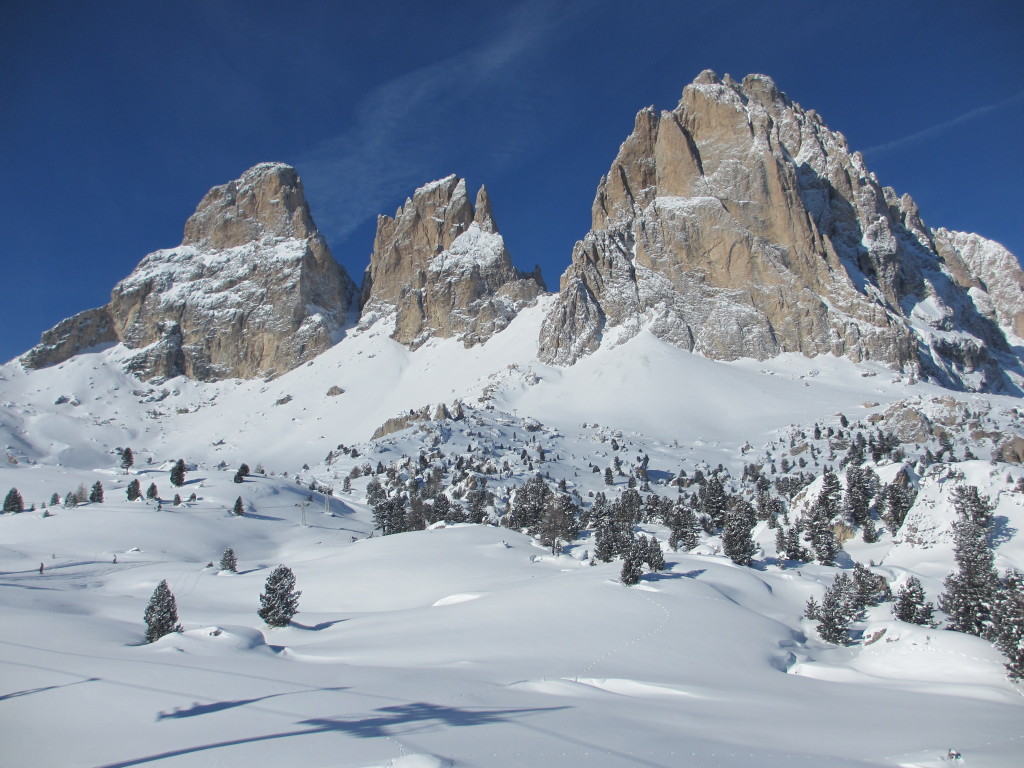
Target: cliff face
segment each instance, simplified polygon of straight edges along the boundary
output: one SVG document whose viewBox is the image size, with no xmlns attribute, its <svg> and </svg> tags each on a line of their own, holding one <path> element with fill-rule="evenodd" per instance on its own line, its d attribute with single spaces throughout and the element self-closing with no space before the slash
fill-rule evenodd
<svg viewBox="0 0 1024 768">
<path fill-rule="evenodd" d="M 546 289 L 537 269 L 533 274 L 522 274 L 513 267 L 503 239 L 495 224 L 489 199 L 484 187 L 477 194 L 475 207 L 469 203 L 465 181 L 453 175 L 419 188 L 392 217 L 379 216 L 373 251 L 362 288 L 362 315 L 364 322 L 394 313 L 395 317 L 394 340 L 414 348 L 431 337 L 459 337 L 467 347 L 485 341 L 505 328 L 523 306 L 531 303 Z"/>
<path fill-rule="evenodd" d="M 298 175 L 288 165 L 268 163 L 251 168 L 239 179 L 210 190 L 186 224 L 182 246 L 148 254 L 129 276 L 114 287 L 109 305 L 74 316 L 44 334 L 40 344 L 21 358 L 27 367 L 41 367 L 58 363 L 97 344 L 120 342 L 136 353 L 128 360 L 128 368 L 146 380 L 182 375 L 201 380 L 262 377 L 284 373 L 327 349 L 342 326 L 356 291 L 351 279 L 335 261 L 312 221 Z"/>
<path fill-rule="evenodd" d="M 1013 328 L 1024 308 L 1020 287 L 1024 278 L 1012 255 L 997 257 L 968 237 L 934 233 L 923 224 L 913 200 L 880 185 L 859 154 L 850 152 L 842 135 L 828 130 L 817 114 L 790 101 L 767 76 L 752 75 L 739 82 L 706 71 L 684 90 L 679 106 L 671 112 L 641 111 L 594 199 L 591 231 L 575 246 L 571 265 L 561 278 L 561 294 L 543 326 L 539 343 L 543 361 L 566 365 L 597 348 L 607 336 L 621 341 L 646 328 L 670 343 L 715 359 L 766 358 L 785 352 L 843 355 L 855 360 L 874 360 L 954 386 L 986 388 L 1011 385 L 1001 370 L 1019 366 L 1000 327 Z M 1001 279 L 980 279 L 975 270 L 999 260 Z"/>
</svg>

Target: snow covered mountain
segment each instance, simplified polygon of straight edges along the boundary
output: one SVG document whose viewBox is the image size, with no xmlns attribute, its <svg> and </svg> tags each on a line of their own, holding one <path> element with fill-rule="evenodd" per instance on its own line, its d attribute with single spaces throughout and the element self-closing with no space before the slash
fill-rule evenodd
<svg viewBox="0 0 1024 768">
<path fill-rule="evenodd" d="M 249 170 L 239 179 L 210 190 L 186 224 L 181 246 L 154 252 L 143 259 L 133 272 L 113 289 L 110 304 L 69 318 L 44 334 L 41 343 L 23 356 L 23 363 L 32 369 L 53 365 L 95 347 L 117 342 L 133 352 L 125 365 L 144 379 L 165 379 L 180 375 L 199 380 L 264 377 L 289 371 L 330 347 L 344 325 L 357 290 L 343 268 L 335 261 L 311 217 L 300 180 L 292 167 L 266 162 Z"/>
<path fill-rule="evenodd" d="M 767 76 L 751 75 L 738 82 L 706 70 L 688 87 L 674 111 L 643 110 L 594 198 L 592 230 L 576 246 L 569 270 L 562 277 L 559 301 L 546 321 L 540 343 L 543 361 L 570 365 L 610 336 L 622 340 L 646 328 L 670 343 L 715 359 L 770 358 L 784 352 L 843 355 L 855 361 L 874 360 L 952 387 L 1019 391 L 1022 367 L 1011 346 L 1019 346 L 1016 323 L 1024 308 L 1023 273 L 1013 257 L 999 260 L 997 300 L 988 291 L 982 253 L 1000 248 L 977 237 L 926 228 L 912 199 L 881 185 L 841 134 L 827 128 L 818 114 L 792 103 Z"/>
<path fill-rule="evenodd" d="M 409 768 L 471 766 L 1015 766 L 1021 753 L 1024 587 L 1011 572 L 1024 566 L 1024 408 L 1016 385 L 1022 275 L 1012 254 L 977 236 L 924 228 L 909 200 L 886 193 L 836 135 L 758 76 L 737 83 L 703 74 L 674 113 L 645 112 L 598 193 L 594 230 L 578 245 L 558 295 L 512 266 L 483 189 L 471 207 L 464 182 L 453 176 L 419 188 L 393 218 L 381 217 L 357 319 L 354 288 L 317 235 L 293 169 L 264 163 L 203 199 L 180 247 L 152 254 L 115 289 L 110 305 L 62 322 L 23 358 L 0 366 L 0 491 L 9 502 L 0 518 L 4 755 L 13 766 L 288 765 Z M 297 577 L 299 614 L 273 628 L 256 615 L 269 578 L 282 563 Z M 182 628 L 145 643 L 147 604 L 166 581 Z"/>
<path fill-rule="evenodd" d="M 482 186 L 477 195 L 475 208 L 469 204 L 465 181 L 453 175 L 417 189 L 393 217 L 379 216 L 373 252 L 365 274 L 362 292 L 362 323 L 374 322 L 379 316 L 394 314 L 394 339 L 413 347 L 433 336 L 443 338 L 457 336 L 469 347 L 503 330 L 522 307 L 532 303 L 546 289 L 538 268 L 529 276 L 516 271 L 495 223 L 487 190 Z"/>
</svg>

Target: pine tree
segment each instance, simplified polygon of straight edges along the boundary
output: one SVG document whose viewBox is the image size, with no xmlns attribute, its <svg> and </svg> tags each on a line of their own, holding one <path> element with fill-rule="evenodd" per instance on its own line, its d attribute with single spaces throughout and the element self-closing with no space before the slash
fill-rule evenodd
<svg viewBox="0 0 1024 768">
<path fill-rule="evenodd" d="M 21 494 L 17 488 L 11 488 L 5 498 L 3 508 L 3 512 L 20 512 L 24 507 L 24 502 Z"/>
<path fill-rule="evenodd" d="M 727 512 L 725 516 L 722 540 L 724 552 L 735 564 L 747 566 L 751 564 L 753 555 L 756 550 L 752 535 L 753 529 L 756 521 L 753 509 L 749 503 L 739 500 L 734 504 L 732 509 Z"/>
<path fill-rule="evenodd" d="M 1017 680 L 1024 679 L 1024 575 L 1014 569 L 1005 574 L 993 610 L 995 629 L 991 636 L 996 646 L 1007 657 L 1006 668 L 1010 677 Z"/>
<path fill-rule="evenodd" d="M 977 486 L 971 485 L 954 487 L 951 497 L 952 503 L 960 518 L 969 519 L 983 528 L 987 527 L 990 521 L 993 507 L 989 498 L 980 494 Z"/>
<path fill-rule="evenodd" d="M 884 577 L 871 571 L 860 562 L 855 563 L 852 579 L 854 603 L 859 610 L 869 606 L 876 606 L 883 602 L 892 598 L 891 591 Z"/>
<path fill-rule="evenodd" d="M 232 548 L 228 547 L 224 552 L 219 563 L 221 571 L 237 572 L 237 559 Z"/>
<path fill-rule="evenodd" d="M 914 494 L 910 488 L 894 480 L 885 486 L 882 497 L 884 509 L 883 519 L 891 534 L 895 534 L 903 524 L 909 510 L 913 504 Z"/>
<path fill-rule="evenodd" d="M 831 469 L 826 468 L 823 475 L 822 488 L 811 508 L 808 530 L 808 536 L 816 560 L 823 565 L 834 565 L 841 547 L 833 528 L 834 520 L 840 509 L 839 503 L 841 488 L 838 478 Z"/>
<path fill-rule="evenodd" d="M 643 574 L 642 566 L 643 566 L 645 553 L 640 547 L 639 542 L 634 542 L 630 548 L 624 559 L 620 574 L 620 579 L 623 584 L 629 586 L 637 584 L 640 580 Z"/>
<path fill-rule="evenodd" d="M 607 485 L 613 485 L 614 481 L 614 477 L 613 472 L 611 467 L 607 467 L 604 471 L 604 483 Z"/>
<path fill-rule="evenodd" d="M 146 639 L 149 644 L 166 635 L 175 632 L 181 632 L 182 628 L 178 621 L 175 599 L 168 586 L 167 581 L 163 580 L 156 588 L 145 611 L 144 618 L 146 625 Z"/>
<path fill-rule="evenodd" d="M 258 614 L 270 627 L 280 627 L 287 626 L 298 612 L 298 599 L 302 592 L 295 590 L 296 582 L 295 575 L 291 569 L 280 564 L 267 578 L 264 592 L 260 596 L 261 607 Z"/>
<path fill-rule="evenodd" d="M 121 468 L 126 471 L 132 467 L 134 463 L 134 455 L 131 448 L 125 448 L 121 454 Z"/>
<path fill-rule="evenodd" d="M 852 465 L 847 467 L 846 476 L 847 487 L 843 503 L 845 513 L 855 526 L 864 527 L 869 520 L 870 490 L 868 486 L 866 473 L 857 466 Z"/>
<path fill-rule="evenodd" d="M 671 534 L 669 540 L 669 546 L 675 551 L 681 548 L 686 552 L 697 546 L 698 538 L 696 517 L 693 510 L 689 504 L 681 499 L 674 504 L 671 520 Z"/>
<path fill-rule="evenodd" d="M 103 503 L 104 499 L 104 490 L 101 482 L 96 480 L 91 489 L 89 495 L 89 501 L 92 503 Z"/>
<path fill-rule="evenodd" d="M 133 501 L 141 497 L 141 493 L 140 484 L 138 478 L 133 478 L 126 489 L 127 501 Z"/>
<path fill-rule="evenodd" d="M 147 489 L 146 494 L 147 499 L 158 499 L 159 497 L 158 491 L 157 487 L 155 483 L 151 483 Z"/>
<path fill-rule="evenodd" d="M 947 576 L 944 582 L 944 591 L 939 598 L 939 607 L 950 616 L 949 628 L 977 636 L 985 636 L 992 626 L 992 610 L 998 589 L 998 579 L 994 566 L 994 554 L 987 542 L 984 529 L 970 518 L 962 518 L 954 524 L 954 554 L 959 570 Z"/>
<path fill-rule="evenodd" d="M 546 505 L 539 524 L 539 534 L 543 545 L 551 548 L 552 554 L 557 554 L 561 543 L 573 540 L 579 533 L 578 510 L 568 494 L 560 493 L 551 497 Z"/>
<path fill-rule="evenodd" d="M 178 459 L 170 473 L 170 481 L 173 486 L 178 487 L 182 486 L 185 482 L 186 468 L 183 459 Z"/>
<path fill-rule="evenodd" d="M 705 482 L 698 495 L 701 511 L 708 515 L 714 528 L 721 528 L 724 522 L 724 516 L 728 501 L 723 485 L 717 476 L 712 475 Z"/>
<path fill-rule="evenodd" d="M 846 572 L 837 575 L 830 587 L 826 588 L 822 601 L 815 612 L 818 622 L 816 629 L 823 640 L 838 645 L 846 645 L 849 625 L 857 616 L 859 612 L 853 596 L 853 582 Z"/>
<path fill-rule="evenodd" d="M 603 517 L 598 521 L 595 531 L 595 542 L 594 557 L 603 562 L 611 562 L 615 556 L 615 535 L 612 525 L 612 521 L 607 517 Z"/>
<path fill-rule="evenodd" d="M 245 510 L 243 501 L 241 497 L 237 497 L 237 498 L 233 506 L 233 514 L 237 516 L 243 516 Z"/>
<path fill-rule="evenodd" d="M 924 590 L 919 579 L 912 575 L 903 586 L 898 590 L 895 602 L 893 606 L 893 614 L 898 620 L 931 627 L 934 607 L 931 602 L 926 602 Z"/>
<path fill-rule="evenodd" d="M 656 536 L 652 535 L 648 543 L 648 551 L 645 560 L 653 572 L 662 571 L 665 567 L 665 561 L 661 545 Z"/>
</svg>

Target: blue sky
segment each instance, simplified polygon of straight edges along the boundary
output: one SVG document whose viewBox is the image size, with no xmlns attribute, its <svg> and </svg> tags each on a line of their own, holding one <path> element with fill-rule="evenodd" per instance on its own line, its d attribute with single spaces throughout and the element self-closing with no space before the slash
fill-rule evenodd
<svg viewBox="0 0 1024 768">
<path fill-rule="evenodd" d="M 185 220 L 208 188 L 237 177 L 254 163 L 276 159 L 296 165 L 305 183 L 314 218 L 357 283 L 370 255 L 376 214 L 393 212 L 417 186 L 453 172 L 466 177 L 472 190 L 485 183 L 513 259 L 521 269 L 540 264 L 552 289 L 568 263 L 573 243 L 587 231 L 594 190 L 641 107 L 674 108 L 684 86 L 706 67 L 738 77 L 754 71 L 769 74 L 792 99 L 819 112 L 830 127 L 843 132 L 883 182 L 915 197 L 928 225 L 980 232 L 1024 256 L 1021 175 L 1024 165 L 1024 7 L 1018 1 L 826 3 L 800 1 L 574 0 L 424 3 L 395 0 L 387 4 L 221 0 L 51 2 L 6 3 L 0 31 L 0 227 L 6 315 L 0 357 L 6 361 L 36 343 L 40 333 L 75 312 L 107 302 L 110 290 L 147 252 L 179 244 Z"/>
</svg>

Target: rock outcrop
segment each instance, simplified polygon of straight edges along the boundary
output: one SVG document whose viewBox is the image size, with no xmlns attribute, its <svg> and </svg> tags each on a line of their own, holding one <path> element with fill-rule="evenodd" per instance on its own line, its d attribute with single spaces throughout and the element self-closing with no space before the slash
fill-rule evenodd
<svg viewBox="0 0 1024 768">
<path fill-rule="evenodd" d="M 481 187 L 473 207 L 468 200 L 465 181 L 453 175 L 420 187 L 392 217 L 379 216 L 373 251 L 362 287 L 362 320 L 364 324 L 394 313 L 396 323 L 391 337 L 413 349 L 432 337 L 461 339 L 467 347 L 483 342 L 505 328 L 523 306 L 533 303 L 545 289 L 539 268 L 529 275 L 515 270 L 496 226 L 486 190 Z"/>
<path fill-rule="evenodd" d="M 595 350 L 603 342 L 623 341 L 645 328 L 668 342 L 714 359 L 767 358 L 786 352 L 844 355 L 856 361 L 872 360 L 958 388 L 1015 388 L 1003 370 L 1022 371 L 1001 329 L 1023 325 L 1022 273 L 1013 256 L 967 237 L 926 228 L 912 199 L 882 187 L 842 135 L 828 129 L 817 114 L 792 102 L 766 76 L 750 75 L 740 82 L 706 71 L 684 90 L 679 106 L 669 113 L 641 110 L 609 173 L 600 182 L 592 210 L 592 229 L 575 247 L 569 269 L 562 276 L 560 297 L 545 320 L 539 341 L 542 361 L 566 365 Z"/>
<path fill-rule="evenodd" d="M 265 377 L 285 373 L 328 348 L 343 325 L 357 290 L 345 271 L 339 266 L 313 223 L 296 170 L 284 164 L 265 163 L 248 170 L 241 178 L 210 190 L 186 224 L 181 246 L 151 253 L 113 289 L 110 304 L 75 315 L 44 334 L 40 344 L 21 357 L 26 367 L 50 366 L 99 344 L 119 342 L 134 352 L 126 365 L 143 379 L 163 379 L 178 375 L 204 380 Z"/>
</svg>

